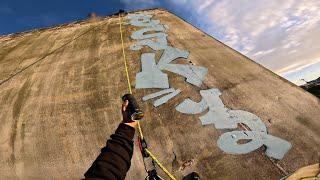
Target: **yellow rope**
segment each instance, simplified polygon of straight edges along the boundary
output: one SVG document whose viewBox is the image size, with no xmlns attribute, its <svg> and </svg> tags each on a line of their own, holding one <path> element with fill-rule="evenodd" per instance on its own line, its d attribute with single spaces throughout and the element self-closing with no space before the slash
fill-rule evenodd
<svg viewBox="0 0 320 180">
<path fill-rule="evenodd" d="M 130 79 L 128 71 L 127 60 L 126 62 L 126 57 L 124 49 L 124 44 L 122 32 L 122 26 L 121 15 L 119 12 L 119 25 L 120 23 L 119 27 L 121 39 L 122 51 L 123 57 L 125 68 L 125 69 L 127 80 L 129 93 L 132 94 L 131 83 L 130 84 Z M 141 139 L 143 139 L 143 136 L 141 128 L 139 121 L 137 121 L 138 129 Z"/>
<path fill-rule="evenodd" d="M 120 27 L 119 25 L 120 31 L 121 40 L 122 50 L 123 57 L 125 68 L 126 74 L 128 86 L 129 93 L 132 94 L 132 92 L 130 80 L 129 76 L 127 63 L 124 49 L 124 44 L 122 32 L 122 24 L 121 19 L 121 15 L 119 12 L 119 21 Z"/>
<path fill-rule="evenodd" d="M 139 121 L 137 121 L 138 131 L 141 139 L 145 138 L 143 136 L 143 135 L 141 127 Z"/>
<path fill-rule="evenodd" d="M 146 148 L 144 149 L 156 163 L 172 180 L 176 180 L 176 178 L 164 167 L 152 153 Z"/>
<path fill-rule="evenodd" d="M 121 15 L 119 12 L 119 21 L 120 27 L 119 25 L 121 39 L 122 51 L 125 68 L 126 75 L 127 79 L 129 93 L 132 94 L 132 92 L 130 80 L 126 58 L 124 48 L 124 44 L 122 32 L 122 24 Z M 145 150 L 159 167 L 173 180 L 176 180 L 176 178 L 167 170 L 153 154 L 146 148 L 143 150 Z M 139 121 L 137 121 L 138 130 L 140 138 L 143 139 L 144 139 L 141 127 Z"/>
</svg>

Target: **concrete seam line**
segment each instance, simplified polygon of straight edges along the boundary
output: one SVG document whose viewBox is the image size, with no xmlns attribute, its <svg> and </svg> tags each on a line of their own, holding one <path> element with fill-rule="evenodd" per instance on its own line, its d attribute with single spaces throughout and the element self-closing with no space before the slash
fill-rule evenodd
<svg viewBox="0 0 320 180">
<path fill-rule="evenodd" d="M 88 33 L 94 29 L 103 25 L 107 24 L 108 23 L 103 23 L 103 24 L 96 26 L 93 27 L 81 34 L 76 37 L 68 42 L 57 48 L 48 53 L 43 56 L 39 58 L 34 62 L 28 65 L 12 75 L 0 82 L 0 86 L 5 83 L 12 79 L 13 78 L 26 70 L 36 64 L 37 64 L 43 60 L 47 57 L 53 54 L 62 49 L 74 41 L 78 39 L 84 35 Z"/>
</svg>

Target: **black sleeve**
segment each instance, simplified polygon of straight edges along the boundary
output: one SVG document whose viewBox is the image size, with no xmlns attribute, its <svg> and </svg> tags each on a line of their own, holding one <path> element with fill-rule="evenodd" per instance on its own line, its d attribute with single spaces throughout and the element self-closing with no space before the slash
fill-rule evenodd
<svg viewBox="0 0 320 180">
<path fill-rule="evenodd" d="M 126 174 L 129 169 L 131 164 L 131 160 L 133 152 L 133 142 L 132 140 L 134 136 L 135 130 L 134 128 L 125 124 L 121 123 L 115 132 L 106 143 L 106 147 L 102 148 L 100 154 L 93 163 L 92 165 L 84 175 L 86 179 L 103 179 L 114 180 L 125 179 Z"/>
</svg>

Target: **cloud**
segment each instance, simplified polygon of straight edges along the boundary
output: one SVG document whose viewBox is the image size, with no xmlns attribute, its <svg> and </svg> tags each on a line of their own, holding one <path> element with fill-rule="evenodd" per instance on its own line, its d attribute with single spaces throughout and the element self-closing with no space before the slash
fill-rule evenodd
<svg viewBox="0 0 320 180">
<path fill-rule="evenodd" d="M 294 83 L 298 85 L 306 84 L 305 83 L 305 81 L 310 81 L 318 78 L 319 76 L 320 78 L 320 59 L 317 61 L 316 61 L 313 63 L 306 65 L 298 67 L 298 68 L 291 71 L 287 71 L 287 72 L 282 74 L 282 76 Z"/>
<path fill-rule="evenodd" d="M 297 62 L 288 66 L 278 70 L 277 73 L 282 75 L 285 76 L 285 75 L 300 71 L 301 70 L 305 68 L 309 67 L 320 62 L 320 60 L 318 59 L 315 60 L 310 62 L 308 61 L 303 61 Z"/>
<path fill-rule="evenodd" d="M 271 53 L 275 51 L 275 48 L 272 49 L 259 51 L 253 54 L 252 56 L 255 57 L 259 56 L 263 56 L 267 54 Z"/>
<path fill-rule="evenodd" d="M 320 1 L 314 0 L 288 0 L 284 1 L 270 0 L 260 0 L 256 1 L 242 0 L 235 1 L 229 0 L 226 0 L 215 3 L 212 2 L 210 6 L 197 14 L 208 14 L 205 19 L 207 24 L 212 24 L 212 31 L 210 25 L 206 31 L 215 36 L 217 28 L 222 35 L 220 40 L 268 68 L 282 75 L 287 72 L 291 72 L 298 71 L 319 61 L 320 57 Z"/>
<path fill-rule="evenodd" d="M 213 5 L 213 0 L 203 0 L 205 1 L 201 2 L 197 11 L 199 13 L 200 13 L 204 10 L 208 8 L 212 3 Z"/>
</svg>

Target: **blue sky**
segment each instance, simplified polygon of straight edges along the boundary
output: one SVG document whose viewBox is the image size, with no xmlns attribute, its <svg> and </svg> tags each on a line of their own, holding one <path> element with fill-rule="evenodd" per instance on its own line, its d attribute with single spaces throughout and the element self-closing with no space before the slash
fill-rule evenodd
<svg viewBox="0 0 320 180">
<path fill-rule="evenodd" d="M 78 20 L 84 19 L 89 12 L 95 12 L 102 15 L 107 15 L 116 12 L 120 8 L 125 5 L 117 0 L 77 0 L 79 1 L 71 0 L 55 0 L 51 1 L 43 0 L 0 0 L 0 21 L 2 24 L 0 30 L 1 35 L 15 32 L 19 32 L 36 28 L 40 28 L 73 21 Z"/>
<path fill-rule="evenodd" d="M 283 1 L 275 0 L 258 0 L 254 1 L 246 0 L 134 0 L 64 0 L 47 1 L 35 0 L 24 1 L 20 0 L 0 0 L 0 22 L 2 22 L 0 30 L 0 35 L 18 32 L 70 22 L 86 18 L 88 12 L 95 12 L 99 15 L 103 16 L 117 12 L 120 9 L 130 10 L 157 7 L 162 7 L 167 9 L 182 17 L 204 31 L 278 74 L 298 85 L 303 83 L 302 79 L 309 81 L 320 76 L 320 0 L 287 0 Z"/>
</svg>

